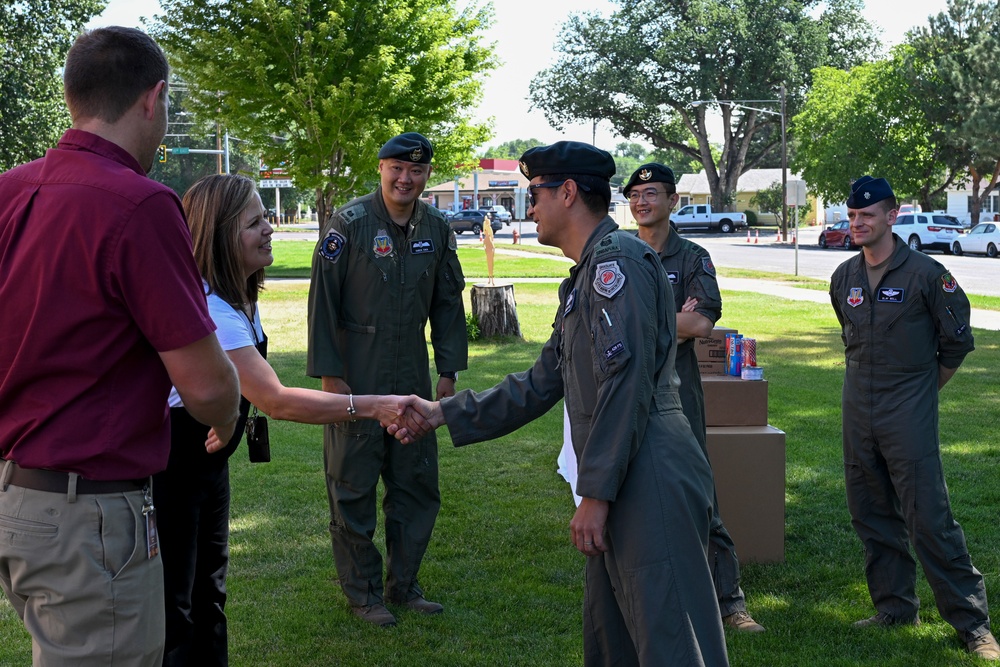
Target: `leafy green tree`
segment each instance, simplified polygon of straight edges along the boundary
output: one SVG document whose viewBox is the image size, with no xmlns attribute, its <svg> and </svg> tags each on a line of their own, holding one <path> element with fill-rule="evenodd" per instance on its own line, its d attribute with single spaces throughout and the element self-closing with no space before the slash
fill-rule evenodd
<svg viewBox="0 0 1000 667">
<path fill-rule="evenodd" d="M 791 122 L 798 143 L 791 167 L 801 173 L 813 192 L 830 201 L 844 201 L 852 181 L 867 173 L 887 178 L 901 199 L 918 199 L 927 211 L 934 209 L 932 204 L 958 176 L 961 168 L 950 168 L 946 162 L 948 148 L 935 138 L 936 129 L 926 114 L 919 93 L 909 76 L 915 61 L 912 47 L 903 45 L 893 50 L 888 59 L 857 66 L 849 71 L 826 67 L 813 71 L 813 84 L 802 110 Z"/>
<path fill-rule="evenodd" d="M 780 211 L 783 204 L 783 191 L 781 182 L 774 182 L 768 187 L 758 191 L 750 200 L 749 203 L 760 211 L 773 212 Z"/>
<path fill-rule="evenodd" d="M 182 196 L 192 184 L 204 176 L 223 172 L 224 161 L 221 155 L 193 153 L 182 154 L 169 152 L 174 149 L 217 150 L 221 149 L 224 130 L 215 121 L 201 120 L 190 110 L 188 103 L 189 97 L 188 84 L 174 76 L 169 88 L 170 101 L 167 133 L 163 141 L 168 148 L 166 162 L 155 162 L 149 173 L 150 177 L 166 185 Z M 234 139 L 230 141 L 229 167 L 231 173 L 240 173 L 258 179 L 259 158 L 247 149 L 245 143 Z M 262 198 L 266 197 L 266 191 L 262 191 Z M 273 192 L 271 198 L 273 206 Z"/>
<path fill-rule="evenodd" d="M 964 181 L 971 182 L 972 196 L 971 209 L 972 223 L 978 222 L 982 205 L 997 186 L 1000 175 L 1000 79 L 994 60 L 1000 51 L 1000 3 L 969 0 L 949 0 L 946 11 L 930 17 L 928 26 L 912 33 L 909 42 L 912 47 L 909 75 L 918 93 L 918 100 L 932 130 L 931 140 L 943 147 L 948 167 L 964 171 Z"/>
<path fill-rule="evenodd" d="M 870 24 L 860 19 L 862 0 L 831 0 L 819 16 L 813 16 L 817 3 L 807 0 L 617 0 L 618 9 L 608 19 L 595 14 L 572 16 L 560 34 L 561 60 L 531 81 L 531 100 L 558 129 L 566 123 L 605 119 L 625 138 L 643 138 L 658 149 L 671 149 L 704 166 L 714 202 L 732 201 L 740 174 L 773 160 L 781 145 L 780 117 L 726 105 L 689 105 L 696 100 L 768 100 L 777 98 L 782 84 L 788 89 L 789 110 L 796 110 L 811 80 L 811 71 L 820 65 L 847 66 L 871 56 L 875 42 Z M 722 153 L 714 159 L 709 134 L 708 106 L 721 112 L 723 133 Z"/>
<path fill-rule="evenodd" d="M 0 172 L 42 156 L 47 148 L 53 146 L 71 121 L 63 101 L 63 88 L 60 69 L 64 64 L 66 54 L 84 25 L 105 7 L 106 0 L 10 0 L 0 3 Z"/>
<path fill-rule="evenodd" d="M 487 148 L 483 156 L 484 158 L 507 159 L 519 159 L 522 154 L 531 148 L 544 145 L 544 143 L 534 138 L 529 139 L 517 139 L 502 143 L 497 146 Z"/>
<path fill-rule="evenodd" d="M 190 105 L 199 117 L 218 120 L 239 136 L 268 164 L 286 163 L 296 186 L 314 191 L 320 220 L 337 204 L 353 196 L 374 176 L 378 147 L 400 131 L 420 131 L 434 142 L 436 170 L 442 175 L 473 159 L 473 147 L 486 142 L 490 128 L 472 122 L 473 107 L 481 97 L 483 74 L 494 66 L 494 59 L 479 33 L 492 17 L 489 10 L 471 6 L 459 13 L 451 0 L 161 0 L 163 13 L 152 30 L 191 89 Z"/>
</svg>

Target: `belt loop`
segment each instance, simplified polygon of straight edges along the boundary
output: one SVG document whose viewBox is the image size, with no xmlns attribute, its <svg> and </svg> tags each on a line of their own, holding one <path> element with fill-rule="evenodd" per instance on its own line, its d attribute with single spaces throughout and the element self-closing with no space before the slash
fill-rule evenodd
<svg viewBox="0 0 1000 667">
<path fill-rule="evenodd" d="M 2 472 L 0 475 L 0 491 L 5 492 L 9 485 L 9 479 L 12 474 L 14 462 L 13 460 L 6 460 Z"/>
<path fill-rule="evenodd" d="M 68 484 L 67 503 L 75 503 L 77 500 L 77 483 L 79 476 L 77 473 L 68 473 Z"/>
</svg>

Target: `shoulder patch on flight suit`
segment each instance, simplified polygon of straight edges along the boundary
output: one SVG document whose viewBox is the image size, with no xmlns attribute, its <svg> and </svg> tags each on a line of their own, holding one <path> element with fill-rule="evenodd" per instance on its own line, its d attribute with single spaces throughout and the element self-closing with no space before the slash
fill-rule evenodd
<svg viewBox="0 0 1000 667">
<path fill-rule="evenodd" d="M 448 245 L 449 250 L 457 250 L 457 239 L 454 230 L 450 230 L 449 232 Z"/>
<path fill-rule="evenodd" d="M 608 262 L 599 263 L 596 268 L 596 273 L 593 285 L 596 292 L 608 299 L 613 298 L 622 288 L 626 282 L 626 276 L 619 265 L 616 259 Z"/>
<path fill-rule="evenodd" d="M 716 271 L 713 263 L 710 257 L 706 256 L 702 256 L 702 264 L 704 271 L 708 274 L 712 276 L 716 276 Z"/>
<path fill-rule="evenodd" d="M 957 281 L 953 277 L 950 273 L 951 272 L 947 272 L 941 276 L 942 286 L 943 291 L 949 293 L 955 292 L 958 287 Z"/>
<path fill-rule="evenodd" d="M 904 295 L 905 290 L 900 288 L 880 287 L 877 296 L 877 302 L 903 303 Z"/>
<path fill-rule="evenodd" d="M 349 224 L 365 216 L 365 210 L 364 205 L 359 203 L 340 212 L 340 216 L 344 220 L 345 224 Z"/>
<path fill-rule="evenodd" d="M 330 230 L 327 234 L 319 248 L 319 254 L 324 259 L 336 263 L 347 244 L 347 238 L 337 230 Z"/>
<path fill-rule="evenodd" d="M 616 233 L 612 232 L 605 236 L 597 243 L 594 256 L 597 257 L 610 253 L 620 251 L 620 245 Z"/>
<path fill-rule="evenodd" d="M 859 287 L 851 287 L 849 293 L 847 300 L 849 306 L 856 307 L 862 304 L 864 300 L 863 289 Z"/>
</svg>

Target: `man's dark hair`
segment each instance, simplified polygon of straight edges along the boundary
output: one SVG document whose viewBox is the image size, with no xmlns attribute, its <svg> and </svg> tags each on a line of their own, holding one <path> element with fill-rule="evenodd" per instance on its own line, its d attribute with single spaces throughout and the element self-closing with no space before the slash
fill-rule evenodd
<svg viewBox="0 0 1000 667">
<path fill-rule="evenodd" d="M 898 209 L 899 205 L 896 196 L 891 196 L 879 202 L 883 204 L 883 210 L 887 212 L 891 210 Z"/>
<path fill-rule="evenodd" d="M 93 30 L 80 35 L 68 53 L 64 74 L 65 99 L 73 119 L 84 118 L 96 118 L 108 123 L 117 122 L 142 94 L 169 76 L 169 66 L 163 52 L 153 39 L 138 29 L 113 26 Z"/>
<path fill-rule="evenodd" d="M 579 185 L 585 186 L 588 190 L 581 187 L 578 191 L 581 200 L 589 211 L 606 215 L 611 202 L 611 193 L 609 181 L 596 176 L 567 174 L 553 174 L 545 176 L 547 181 L 572 180 Z"/>
</svg>

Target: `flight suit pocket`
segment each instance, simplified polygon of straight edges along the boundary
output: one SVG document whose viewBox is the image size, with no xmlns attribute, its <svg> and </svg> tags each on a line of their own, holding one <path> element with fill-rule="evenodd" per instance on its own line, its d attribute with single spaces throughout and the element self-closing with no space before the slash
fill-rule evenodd
<svg viewBox="0 0 1000 667">
<path fill-rule="evenodd" d="M 619 372 L 626 367 L 631 357 L 631 352 L 625 334 L 625 328 L 617 318 L 615 312 L 602 308 L 595 313 L 594 325 L 591 332 L 594 348 L 594 367 L 595 373 L 599 380 L 605 380 Z"/>
<path fill-rule="evenodd" d="M 372 326 L 356 324 L 351 322 L 343 322 L 342 325 L 345 330 L 354 333 L 369 334 L 373 334 L 376 332 L 376 328 Z"/>
</svg>

